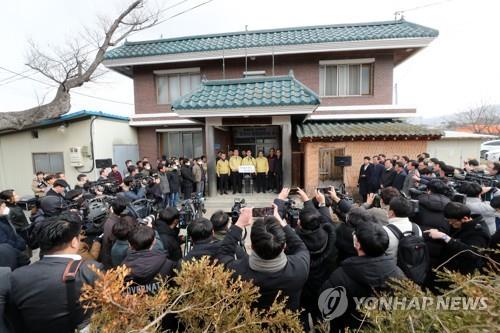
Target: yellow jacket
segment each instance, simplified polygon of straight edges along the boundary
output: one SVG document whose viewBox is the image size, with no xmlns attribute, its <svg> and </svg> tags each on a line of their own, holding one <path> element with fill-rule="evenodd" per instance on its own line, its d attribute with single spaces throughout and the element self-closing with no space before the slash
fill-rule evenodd
<svg viewBox="0 0 500 333">
<path fill-rule="evenodd" d="M 216 170 L 217 176 L 228 174 L 230 174 L 229 162 L 226 160 L 219 159 L 216 165 Z"/>
<path fill-rule="evenodd" d="M 229 160 L 229 165 L 232 172 L 238 172 L 239 170 L 239 166 L 241 165 L 242 159 L 240 156 L 232 156 Z"/>
<path fill-rule="evenodd" d="M 269 170 L 268 159 L 265 157 L 258 157 L 255 159 L 256 163 L 256 172 L 259 173 L 265 173 L 267 174 Z"/>
<path fill-rule="evenodd" d="M 256 163 L 255 158 L 251 157 L 244 157 L 242 160 L 241 165 L 251 165 L 256 166 Z"/>
</svg>

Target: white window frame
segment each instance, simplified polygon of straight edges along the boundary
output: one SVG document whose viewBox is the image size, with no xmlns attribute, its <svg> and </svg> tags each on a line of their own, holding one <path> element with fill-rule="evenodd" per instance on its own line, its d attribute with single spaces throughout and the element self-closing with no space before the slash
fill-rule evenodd
<svg viewBox="0 0 500 333">
<path fill-rule="evenodd" d="M 170 96 L 168 96 L 169 99 L 167 103 L 160 103 L 158 93 L 158 78 L 164 76 L 168 77 L 169 76 L 179 75 L 184 74 L 199 74 L 200 76 L 200 83 L 201 81 L 201 74 L 200 67 L 194 67 L 190 68 L 182 68 L 172 69 L 158 70 L 154 70 L 153 72 L 155 79 L 155 87 L 156 101 L 157 105 L 170 105 L 173 101 L 174 100 L 170 100 Z"/>
<path fill-rule="evenodd" d="M 366 96 L 372 96 L 374 88 L 373 86 L 374 82 L 373 77 L 373 65 L 375 62 L 375 58 L 360 58 L 356 59 L 329 60 L 319 60 L 319 93 L 320 97 L 329 98 L 359 97 Z M 352 95 L 348 94 L 344 95 L 326 95 L 325 89 L 326 85 L 326 70 L 327 66 L 335 66 L 339 65 L 361 65 L 360 72 L 360 94 Z M 362 65 L 367 64 L 372 65 L 370 73 L 370 94 L 361 94 L 362 78 Z M 337 91 L 338 93 L 339 85 L 339 77 L 338 73 L 339 71 L 337 67 L 337 84 L 336 82 Z M 349 89 L 349 74 L 348 72 L 346 80 L 347 92 Z"/>
</svg>

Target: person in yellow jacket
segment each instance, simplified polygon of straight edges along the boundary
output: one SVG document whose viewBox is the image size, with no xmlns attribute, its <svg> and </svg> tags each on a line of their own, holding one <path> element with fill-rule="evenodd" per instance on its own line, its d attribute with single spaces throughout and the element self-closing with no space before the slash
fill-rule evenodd
<svg viewBox="0 0 500 333">
<path fill-rule="evenodd" d="M 258 193 L 263 192 L 265 193 L 267 187 L 266 182 L 266 178 L 269 171 L 269 168 L 268 159 L 264 156 L 263 151 L 259 151 L 258 156 L 255 160 L 256 162 L 256 171 L 257 175 L 256 180 L 256 188 L 257 186 L 256 192 Z"/>
<path fill-rule="evenodd" d="M 239 168 L 242 162 L 242 158 L 239 155 L 239 151 L 238 149 L 234 149 L 233 154 L 234 155 L 230 157 L 229 162 L 230 169 L 231 175 L 231 180 L 232 184 L 233 194 L 237 194 L 235 192 L 242 193 L 242 180 L 241 176 L 239 172 Z"/>
<path fill-rule="evenodd" d="M 226 159 L 226 153 L 221 153 L 220 158 L 217 162 L 216 167 L 216 172 L 220 182 L 219 187 L 220 194 L 228 194 L 227 190 L 228 188 L 228 182 L 229 176 L 231 172 L 230 168 L 229 163 Z"/>
</svg>

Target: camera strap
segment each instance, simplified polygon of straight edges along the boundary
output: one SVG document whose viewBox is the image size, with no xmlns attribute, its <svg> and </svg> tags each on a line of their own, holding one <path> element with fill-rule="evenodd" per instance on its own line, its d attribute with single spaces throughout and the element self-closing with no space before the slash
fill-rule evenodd
<svg viewBox="0 0 500 333">
<path fill-rule="evenodd" d="M 67 264 L 63 274 L 62 280 L 66 285 L 67 303 L 70 319 L 72 329 L 76 328 L 79 324 L 77 318 L 77 302 L 79 297 L 77 292 L 75 283 L 76 279 L 76 275 L 82 263 L 82 260 L 75 260 L 71 259 Z"/>
</svg>

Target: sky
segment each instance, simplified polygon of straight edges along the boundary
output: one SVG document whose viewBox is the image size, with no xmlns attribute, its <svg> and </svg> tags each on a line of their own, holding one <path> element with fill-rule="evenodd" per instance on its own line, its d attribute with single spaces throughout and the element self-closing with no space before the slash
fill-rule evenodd
<svg viewBox="0 0 500 333">
<path fill-rule="evenodd" d="M 246 24 L 249 30 L 300 26 L 394 20 L 394 12 L 404 10 L 406 20 L 437 29 L 441 35 L 425 49 L 396 68 L 394 82 L 397 87 L 397 103 L 403 106 L 416 107 L 419 117 L 433 117 L 456 113 L 481 104 L 500 104 L 500 37 L 500 21 L 498 17 L 500 1 L 495 0 L 280 0 L 213 0 L 207 4 L 164 22 L 157 26 L 129 37 L 131 41 L 244 30 Z M 114 18 L 132 0 L 17 0 L 3 3 L 0 24 L 0 39 L 2 43 L 0 58 L 0 112 L 21 110 L 35 106 L 52 98 L 55 88 L 20 76 L 11 78 L 14 72 L 21 72 L 34 79 L 49 83 L 42 75 L 34 75 L 25 65 L 31 39 L 42 49 L 63 48 L 68 42 L 77 38 L 84 28 L 97 29 L 99 17 Z M 124 115 L 133 114 L 133 84 L 131 78 L 109 71 L 94 83 L 87 84 L 72 93 L 72 112 L 84 109 Z M 207 0 L 149 0 L 148 6 L 163 9 L 176 6 L 163 12 L 165 19 Z"/>
</svg>

